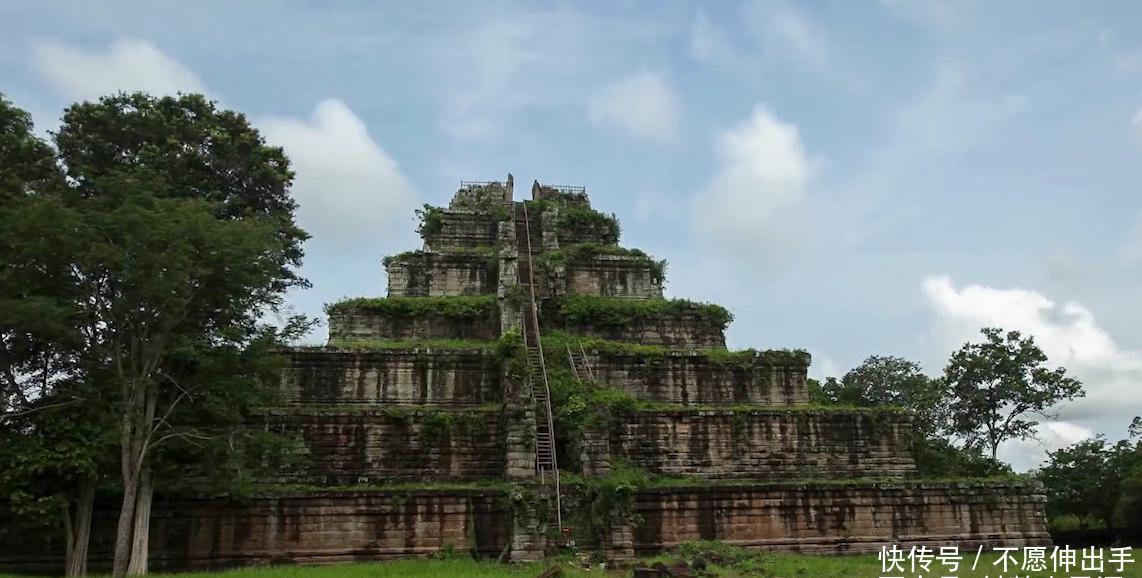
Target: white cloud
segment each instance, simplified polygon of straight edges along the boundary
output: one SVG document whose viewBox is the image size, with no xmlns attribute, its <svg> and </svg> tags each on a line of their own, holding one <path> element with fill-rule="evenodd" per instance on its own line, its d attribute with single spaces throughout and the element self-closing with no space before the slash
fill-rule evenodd
<svg viewBox="0 0 1142 578">
<path fill-rule="evenodd" d="M 782 0 L 763 0 L 755 3 L 752 8 L 752 19 L 761 37 L 762 47 L 766 54 L 773 57 L 790 58 L 801 63 L 819 67 L 826 63 L 828 51 L 828 40 L 823 28 L 810 17 L 792 4 Z"/>
<path fill-rule="evenodd" d="M 341 100 L 332 99 L 319 102 L 310 120 L 271 116 L 258 123 L 269 143 L 283 147 L 297 174 L 292 192 L 299 203 L 299 222 L 314 238 L 314 242 L 349 246 L 377 239 L 380 232 L 397 220 L 409 220 L 416 198 L 397 164 L 370 135 L 364 123 Z"/>
<path fill-rule="evenodd" d="M 695 61 L 705 65 L 731 66 L 738 59 L 724 32 L 713 25 L 704 12 L 699 12 L 692 23 L 688 47 L 688 54 Z"/>
<path fill-rule="evenodd" d="M 1037 439 L 1010 440 L 1001 444 L 998 449 L 997 456 L 1000 460 L 1010 464 L 1016 471 L 1023 472 L 1038 467 L 1048 458 L 1047 454 L 1092 437 L 1094 433 L 1091 429 L 1068 422 L 1048 422 L 1035 426 Z"/>
<path fill-rule="evenodd" d="M 1135 112 L 1131 119 L 1131 123 L 1135 128 L 1137 130 L 1142 134 L 1142 106 L 1140 106 Z"/>
<path fill-rule="evenodd" d="M 35 72 L 63 97 L 74 100 L 90 100 L 119 91 L 142 91 L 157 95 L 166 95 L 178 93 L 207 93 L 205 83 L 191 70 L 162 51 L 149 41 L 140 39 L 121 38 L 114 41 L 104 50 L 89 51 L 52 40 L 43 40 L 33 43 L 32 66 Z"/>
<path fill-rule="evenodd" d="M 699 238 L 740 256 L 755 258 L 769 252 L 780 252 L 796 240 L 800 230 L 801 212 L 808 195 L 808 187 L 814 171 L 814 164 L 806 154 L 797 127 L 776 117 L 764 106 L 755 106 L 750 118 L 719 134 L 715 149 L 718 168 L 703 191 L 692 200 L 693 229 Z"/>
<path fill-rule="evenodd" d="M 925 297 L 936 315 L 935 338 L 950 351 L 968 341 L 978 341 L 980 327 L 995 326 L 1032 335 L 1053 366 L 1062 366 L 1083 382 L 1087 397 L 1057 407 L 1060 417 L 1067 420 L 1121 420 L 1142 413 L 1142 399 L 1137 394 L 1138 383 L 1142 383 L 1142 352 L 1123 349 L 1097 322 L 1093 313 L 1081 303 L 1069 302 L 1059 305 L 1039 292 L 1020 288 L 1001 289 L 979 285 L 968 285 L 957 288 L 946 275 L 925 278 L 922 285 Z"/>
<path fill-rule="evenodd" d="M 588 99 L 588 116 L 594 123 L 615 125 L 635 137 L 661 141 L 670 141 L 676 136 L 679 113 L 677 100 L 668 84 L 656 74 L 643 70 L 605 86 Z"/>
<path fill-rule="evenodd" d="M 634 22 L 570 10 L 515 11 L 488 16 L 477 8 L 461 29 L 443 40 L 437 34 L 425 38 L 424 52 L 430 55 L 433 76 L 440 78 L 441 130 L 457 141 L 488 140 L 508 135 L 519 113 L 563 108 L 580 104 L 584 94 L 579 88 L 595 82 L 601 72 L 613 66 L 615 56 L 624 53 L 632 42 L 646 44 L 666 35 L 668 29 L 650 20 Z"/>
<path fill-rule="evenodd" d="M 810 378 L 822 381 L 829 377 L 833 377 L 840 378 L 844 373 L 834 360 L 826 355 L 818 351 L 811 351 L 812 361 L 808 371 Z"/>
</svg>

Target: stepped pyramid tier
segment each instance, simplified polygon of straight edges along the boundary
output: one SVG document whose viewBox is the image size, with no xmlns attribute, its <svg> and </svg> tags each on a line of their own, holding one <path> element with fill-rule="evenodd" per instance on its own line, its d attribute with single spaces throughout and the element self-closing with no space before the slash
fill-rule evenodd
<svg viewBox="0 0 1142 578">
<path fill-rule="evenodd" d="M 585 188 L 532 184 L 530 200 L 515 201 L 513 180 L 462 183 L 447 206 L 420 209 L 421 249 L 386 257 L 387 295 L 348 299 L 328 305 L 329 344 L 292 349 L 282 378 L 283 406 L 264 410 L 250 425 L 292 435 L 303 449 L 299 461 L 267 481 L 257 500 L 194 499 L 155 502 L 158 567 L 204 567 L 269 561 L 320 562 L 423 555 L 448 547 L 520 561 L 540 559 L 567 527 L 579 548 L 597 548 L 616 558 L 654 553 L 689 540 L 717 539 L 749 547 L 828 552 L 869 551 L 888 545 L 1022 546 L 1048 544 L 1041 490 L 1024 482 L 985 480 L 932 481 L 918 478 L 911 454 L 911 416 L 888 409 L 810 407 L 806 383 L 810 354 L 796 349 L 730 351 L 723 335 L 733 316 L 719 305 L 663 297 L 666 263 L 621 243 L 618 219 L 593 208 Z M 607 494 L 616 479 L 639 488 L 632 494 Z"/>
</svg>

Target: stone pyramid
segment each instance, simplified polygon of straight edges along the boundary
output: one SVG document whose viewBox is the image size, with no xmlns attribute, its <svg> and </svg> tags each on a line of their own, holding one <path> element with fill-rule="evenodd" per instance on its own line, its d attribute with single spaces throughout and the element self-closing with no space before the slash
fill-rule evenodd
<svg viewBox="0 0 1142 578">
<path fill-rule="evenodd" d="M 531 200 L 515 201 L 511 175 L 504 182 L 463 182 L 447 208 L 427 206 L 419 212 L 423 249 L 386 257 L 388 297 L 349 299 L 328 306 L 329 342 L 325 347 L 294 349 L 282 385 L 288 405 L 266 412 L 256 426 L 294 434 L 306 449 L 300 463 L 268 483 L 263 497 L 245 500 L 199 499 L 155 505 L 156 551 L 169 567 L 205 567 L 271 561 L 314 563 L 425 555 L 450 548 L 513 561 L 533 560 L 559 548 L 598 549 L 614 559 L 655 553 L 687 541 L 714 539 L 747 547 L 818 552 L 872 551 L 888 545 L 1022 546 L 1048 544 L 1042 497 L 1033 485 L 1015 481 L 918 479 L 910 453 L 910 417 L 897 411 L 811 407 L 805 384 L 810 355 L 800 350 L 728 351 L 723 334 L 732 316 L 720 306 L 662 297 L 666 264 L 620 244 L 618 220 L 593 209 L 584 188 L 532 185 Z"/>
</svg>

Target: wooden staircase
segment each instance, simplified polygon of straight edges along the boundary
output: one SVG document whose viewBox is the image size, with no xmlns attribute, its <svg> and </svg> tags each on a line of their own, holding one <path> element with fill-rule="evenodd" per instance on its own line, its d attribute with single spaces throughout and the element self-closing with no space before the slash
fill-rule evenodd
<svg viewBox="0 0 1142 578">
<path fill-rule="evenodd" d="M 553 483 L 557 526 L 562 529 L 560 484 L 550 397 L 550 393 L 538 321 L 538 312 L 535 296 L 532 255 L 532 232 L 525 201 L 514 204 L 514 215 L 517 249 L 517 272 L 524 300 L 523 309 L 522 332 L 527 358 L 528 369 L 527 386 L 534 403 L 536 428 L 535 435 L 536 466 L 542 484 Z"/>
</svg>

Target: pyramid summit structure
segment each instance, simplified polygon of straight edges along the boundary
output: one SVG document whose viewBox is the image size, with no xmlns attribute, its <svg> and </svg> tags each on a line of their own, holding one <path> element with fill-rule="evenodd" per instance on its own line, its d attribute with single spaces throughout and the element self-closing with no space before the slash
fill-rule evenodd
<svg viewBox="0 0 1142 578">
<path fill-rule="evenodd" d="M 529 200 L 515 200 L 512 175 L 504 181 L 462 182 L 448 206 L 418 210 L 423 248 L 384 258 L 388 281 L 386 297 L 349 299 L 328 305 L 329 344 L 291 350 L 282 382 L 284 405 L 267 410 L 251 425 L 295 436 L 304 449 L 298 464 L 281 471 L 255 499 L 169 498 L 155 501 L 152 537 L 157 567 L 194 568 L 270 562 L 321 563 L 426 555 L 443 550 L 465 550 L 490 558 L 529 562 L 561 548 L 601 551 L 613 559 L 652 554 L 694 540 L 719 540 L 744 547 L 829 553 L 875 551 L 885 546 L 1020 546 L 1049 544 L 1041 489 L 1016 480 L 926 480 L 919 477 L 911 455 L 911 416 L 896 410 L 813 407 L 805 384 L 810 355 L 801 349 L 728 351 L 723 333 L 733 316 L 721 306 L 663 297 L 666 263 L 621 244 L 619 220 L 594 209 L 585 188 L 532 184 Z"/>
</svg>

